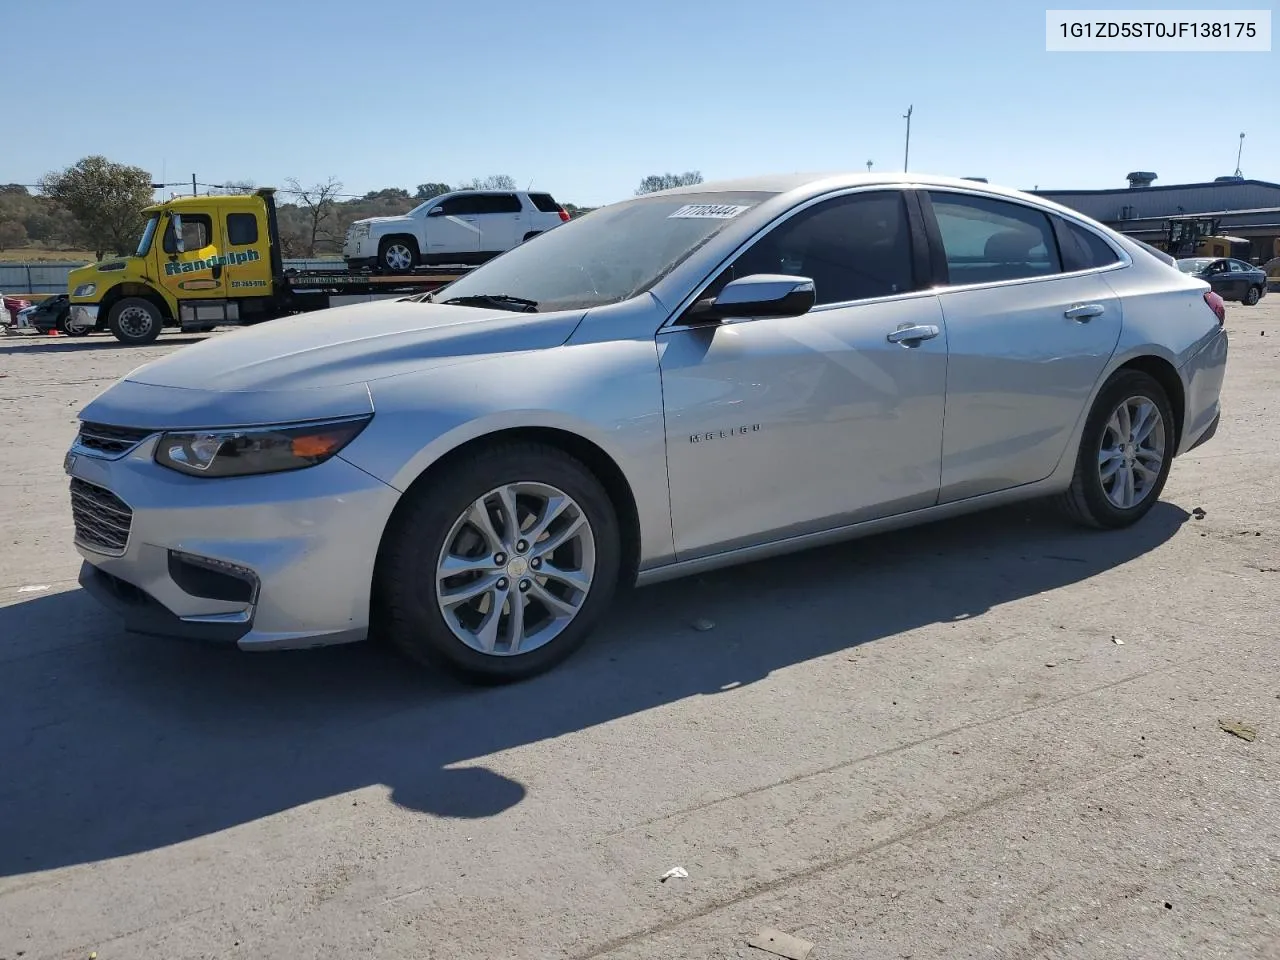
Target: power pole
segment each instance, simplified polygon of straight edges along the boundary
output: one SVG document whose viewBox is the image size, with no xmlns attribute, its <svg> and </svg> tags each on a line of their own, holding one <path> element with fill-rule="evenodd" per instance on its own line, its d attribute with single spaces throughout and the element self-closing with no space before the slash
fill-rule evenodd
<svg viewBox="0 0 1280 960">
<path fill-rule="evenodd" d="M 908 112 L 903 116 L 906 120 L 906 138 L 904 156 L 904 174 L 908 169 L 910 138 L 910 131 L 911 117 L 913 110 L 913 105 L 909 105 Z"/>
<path fill-rule="evenodd" d="M 194 172 L 192 175 L 192 196 L 194 197 L 198 195 L 197 192 L 196 175 Z"/>
</svg>

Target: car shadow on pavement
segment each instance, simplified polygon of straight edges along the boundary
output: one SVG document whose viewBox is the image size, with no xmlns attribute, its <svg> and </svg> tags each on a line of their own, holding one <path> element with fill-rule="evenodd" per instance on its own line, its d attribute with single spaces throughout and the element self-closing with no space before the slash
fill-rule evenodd
<svg viewBox="0 0 1280 960">
<path fill-rule="evenodd" d="M 709 696 L 760 680 L 776 670 L 931 624 L 975 617 L 999 605 L 1101 575 L 1168 541 L 1188 517 L 1179 507 L 1160 502 L 1134 529 L 1111 532 L 1079 531 L 1039 505 L 1014 507 L 738 567 L 626 594 L 586 648 L 555 671 L 518 685 L 478 690 L 407 666 L 378 644 L 259 655 L 126 635 L 79 590 L 0 608 L 0 836 L 0 877 L 139 853 L 206 835 L 327 797 L 379 783 L 390 788 L 395 803 L 431 816 L 489 818 L 523 801 L 528 788 L 474 762 L 490 754 L 564 735 L 690 697 Z M 705 617 L 716 629 L 699 633 L 689 624 Z"/>
</svg>

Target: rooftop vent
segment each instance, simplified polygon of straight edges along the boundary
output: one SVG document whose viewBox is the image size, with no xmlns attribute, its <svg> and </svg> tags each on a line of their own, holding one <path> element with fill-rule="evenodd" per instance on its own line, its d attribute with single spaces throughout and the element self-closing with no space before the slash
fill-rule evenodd
<svg viewBox="0 0 1280 960">
<path fill-rule="evenodd" d="M 1136 171 L 1127 174 L 1127 179 L 1131 188 L 1134 189 L 1150 187 L 1153 181 L 1157 178 L 1157 174 L 1153 172 Z"/>
<path fill-rule="evenodd" d="M 1238 182 L 1243 181 L 1244 177 L 1236 175 L 1228 175 L 1224 176 L 1220 176 L 1216 177 L 1214 182 Z"/>
</svg>

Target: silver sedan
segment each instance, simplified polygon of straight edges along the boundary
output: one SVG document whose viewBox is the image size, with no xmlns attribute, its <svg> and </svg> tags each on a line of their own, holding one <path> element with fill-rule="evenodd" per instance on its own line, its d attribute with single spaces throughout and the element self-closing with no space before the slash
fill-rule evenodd
<svg viewBox="0 0 1280 960">
<path fill-rule="evenodd" d="M 949 177 L 766 177 L 669 191 L 606 206 L 516 248 L 431 295 L 299 315 L 190 346 L 134 371 L 89 404 L 66 462 L 84 585 L 120 612 L 129 630 L 234 643 L 247 650 L 322 645 L 383 635 L 412 657 L 484 682 L 519 679 L 550 667 L 582 644 L 619 589 L 1027 498 L 1056 497 L 1072 518 L 1097 529 L 1136 523 L 1158 499 L 1174 460 L 1215 431 L 1228 347 L 1221 300 L 1137 243 L 1067 209 L 1028 195 Z"/>
</svg>

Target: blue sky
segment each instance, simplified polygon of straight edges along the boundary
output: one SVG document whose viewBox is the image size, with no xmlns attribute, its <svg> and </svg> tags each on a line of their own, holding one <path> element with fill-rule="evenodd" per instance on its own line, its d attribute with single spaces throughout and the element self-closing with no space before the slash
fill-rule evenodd
<svg viewBox="0 0 1280 960">
<path fill-rule="evenodd" d="M 977 177 L 1020 188 L 1120 187 L 1131 169 L 1155 170 L 1159 184 L 1207 180 L 1234 171 L 1239 132 L 1245 131 L 1244 176 L 1280 182 L 1280 125 L 1275 119 L 1279 54 L 1049 54 L 1044 51 L 1044 3 L 908 0 L 892 3 L 735 0 L 655 0 L 638 5 L 596 0 L 474 0 L 450 16 L 434 4 L 360 4 L 344 0 L 259 0 L 258 4 L 1 0 L 9 61 L 2 82 L 7 147 L 0 155 L 0 182 L 31 182 L 92 152 L 148 169 L 156 179 L 251 180 L 262 186 L 338 177 L 348 193 L 506 172 L 567 202 L 592 205 L 626 197 L 645 174 L 697 169 L 709 180 L 772 171 L 902 168 L 905 110 L 912 103 L 912 170 Z M 1195 8 L 1177 3 L 1094 3 L 1081 8 Z"/>
</svg>

